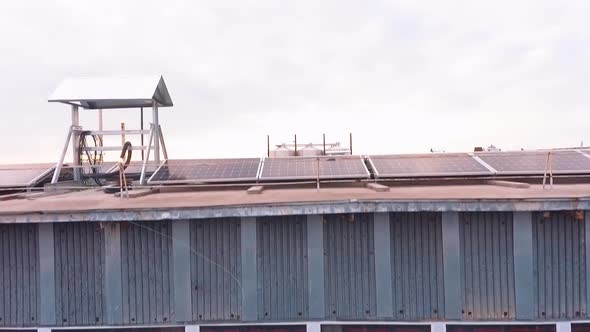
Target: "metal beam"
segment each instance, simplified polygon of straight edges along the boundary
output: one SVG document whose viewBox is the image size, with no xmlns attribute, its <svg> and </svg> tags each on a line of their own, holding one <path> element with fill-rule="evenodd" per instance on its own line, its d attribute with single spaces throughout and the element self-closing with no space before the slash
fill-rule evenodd
<svg viewBox="0 0 590 332">
<path fill-rule="evenodd" d="M 530 320 L 534 319 L 534 282 L 533 259 L 533 244 L 532 221 L 532 212 L 513 212 L 513 238 L 514 256 L 515 290 L 516 318 L 520 320 Z"/>
<path fill-rule="evenodd" d="M 122 323 L 122 278 L 120 226 L 118 222 L 104 223 L 105 267 L 105 299 L 106 319 L 107 323 L 112 325 Z"/>
<path fill-rule="evenodd" d="M 242 277 L 241 282 L 242 304 L 242 321 L 256 321 L 258 318 L 257 306 L 258 308 L 257 297 L 257 250 L 256 217 L 243 217 L 240 224 L 241 234 L 241 271 Z"/>
<path fill-rule="evenodd" d="M 325 315 L 324 268 L 324 231 L 322 215 L 307 215 L 307 253 L 308 275 L 308 281 L 309 317 L 312 319 L 323 319 Z"/>
<path fill-rule="evenodd" d="M 447 319 L 461 319 L 462 313 L 461 268 L 460 236 L 459 227 L 459 216 L 457 212 L 443 212 L 442 217 L 442 231 L 444 283 L 444 292 L 445 314 Z"/>
<path fill-rule="evenodd" d="M 376 282 L 376 293 L 377 317 L 382 318 L 391 318 L 393 315 L 393 301 L 392 280 L 391 255 L 390 214 L 386 213 L 374 213 L 374 251 Z"/>
<path fill-rule="evenodd" d="M 190 263 L 191 259 L 190 240 L 190 228 L 189 221 L 185 220 L 172 222 L 172 240 L 174 279 L 174 309 L 176 322 L 188 322 L 192 320 L 191 279 Z"/>
<path fill-rule="evenodd" d="M 154 99 L 152 107 L 153 117 L 154 133 L 156 136 L 154 140 L 154 161 L 159 164 L 160 160 L 160 151 L 159 124 L 158 105 L 156 101 Z"/>
<path fill-rule="evenodd" d="M 52 223 L 43 223 L 38 225 L 38 239 L 40 278 L 39 299 L 40 297 L 39 319 L 39 323 L 43 325 L 52 325 L 56 324 L 55 281 L 54 234 L 53 225 Z"/>
</svg>

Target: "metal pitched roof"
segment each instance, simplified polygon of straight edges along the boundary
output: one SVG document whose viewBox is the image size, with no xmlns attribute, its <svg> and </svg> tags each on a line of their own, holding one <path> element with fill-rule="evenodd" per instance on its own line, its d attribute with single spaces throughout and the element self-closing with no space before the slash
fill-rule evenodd
<svg viewBox="0 0 590 332">
<path fill-rule="evenodd" d="M 154 76 L 134 77 L 122 77 L 70 78 L 63 80 L 48 100 L 50 102 L 59 102 L 79 106 L 86 109 L 103 109 L 126 108 L 151 107 L 153 100 L 157 102 L 159 107 L 167 107 L 174 106 L 165 83 L 163 77 L 158 75 Z"/>
</svg>

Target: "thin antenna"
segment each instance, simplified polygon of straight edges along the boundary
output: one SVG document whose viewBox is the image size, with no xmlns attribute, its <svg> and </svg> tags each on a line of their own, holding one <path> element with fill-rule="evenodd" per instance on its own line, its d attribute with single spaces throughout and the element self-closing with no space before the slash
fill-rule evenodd
<svg viewBox="0 0 590 332">
<path fill-rule="evenodd" d="M 267 137 L 267 157 L 270 157 L 270 139 L 268 134 Z"/>
<path fill-rule="evenodd" d="M 323 135 L 323 155 L 326 155 L 326 145 L 325 132 Z"/>
<path fill-rule="evenodd" d="M 354 154 L 353 153 L 352 137 L 352 133 L 349 133 L 349 139 L 350 155 Z"/>
<path fill-rule="evenodd" d="M 297 136 L 295 133 L 294 138 L 294 150 L 296 156 L 297 154 Z"/>
</svg>

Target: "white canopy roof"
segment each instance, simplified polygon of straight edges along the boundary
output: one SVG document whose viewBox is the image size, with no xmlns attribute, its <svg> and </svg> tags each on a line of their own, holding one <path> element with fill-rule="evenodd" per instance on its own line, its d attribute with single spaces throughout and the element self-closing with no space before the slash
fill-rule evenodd
<svg viewBox="0 0 590 332">
<path fill-rule="evenodd" d="M 153 102 L 156 101 L 159 107 L 167 107 L 174 106 L 167 89 L 166 85 L 162 76 L 149 76 L 147 77 L 85 78 L 69 78 L 64 80 L 50 97 L 48 102 L 59 102 L 79 106 L 85 109 L 103 109 L 128 108 L 151 107 Z"/>
</svg>

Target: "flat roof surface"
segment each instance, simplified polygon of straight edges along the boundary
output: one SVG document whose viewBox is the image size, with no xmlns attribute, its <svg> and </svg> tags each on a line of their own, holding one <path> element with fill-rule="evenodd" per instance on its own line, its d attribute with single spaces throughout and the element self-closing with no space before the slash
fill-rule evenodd
<svg viewBox="0 0 590 332">
<path fill-rule="evenodd" d="M 513 201 L 517 202 L 525 200 L 581 200 L 590 199 L 590 184 L 563 184 L 544 189 L 539 185 L 532 185 L 528 188 L 516 188 L 494 185 L 477 184 L 479 185 L 442 185 L 434 186 L 420 185 L 391 187 L 389 192 L 377 192 L 368 188 L 358 187 L 313 189 L 309 188 L 297 188 L 279 189 L 267 188 L 260 194 L 247 194 L 245 189 L 170 192 L 157 193 L 135 198 L 120 198 L 97 189 L 45 196 L 0 201 L 0 215 L 12 214 L 88 212 L 97 211 L 116 211 L 177 209 L 201 207 L 221 207 L 234 206 L 249 207 L 253 206 L 296 205 L 304 203 L 315 203 L 371 201 L 375 202 L 392 201 L 460 201 Z"/>
</svg>

